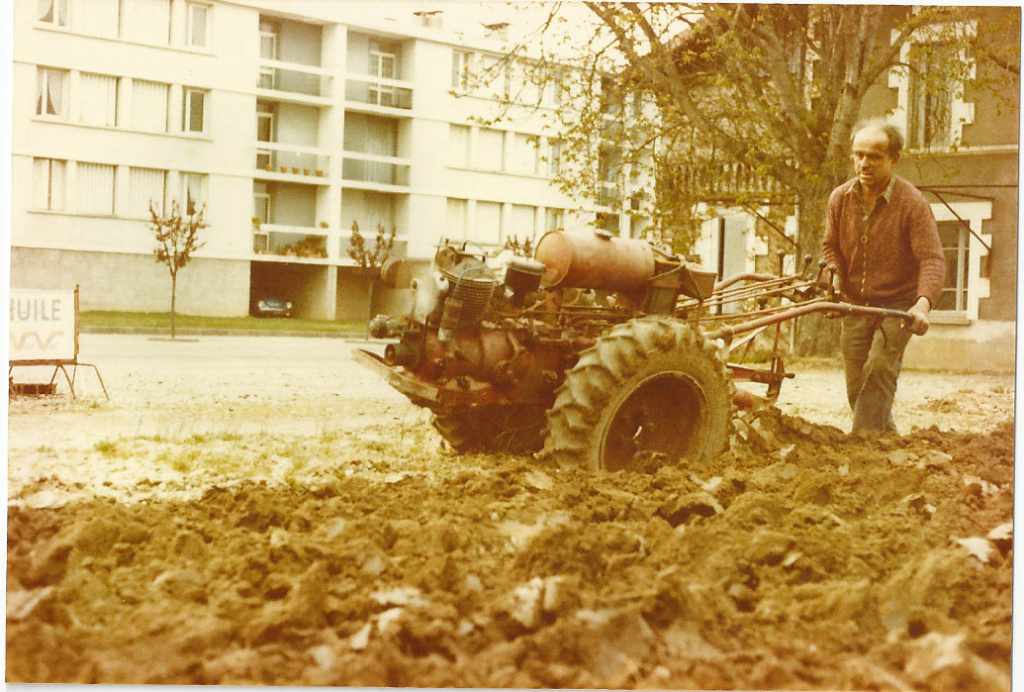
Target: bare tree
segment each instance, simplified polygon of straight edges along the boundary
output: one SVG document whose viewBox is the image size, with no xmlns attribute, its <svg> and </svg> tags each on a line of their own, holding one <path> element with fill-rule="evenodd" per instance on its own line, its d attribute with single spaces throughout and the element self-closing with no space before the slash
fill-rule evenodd
<svg viewBox="0 0 1024 692">
<path fill-rule="evenodd" d="M 189 263 L 195 252 L 206 243 L 198 241 L 199 231 L 207 226 L 203 221 L 205 206 L 196 209 L 191 203 L 187 211 L 183 216 L 179 203 L 174 201 L 169 214 L 161 215 L 151 201 L 149 209 L 150 217 L 149 228 L 153 233 L 158 244 L 154 251 L 156 261 L 167 266 L 171 279 L 170 323 L 171 339 L 176 338 L 176 291 L 179 271 Z"/>
<path fill-rule="evenodd" d="M 389 257 L 393 249 L 396 231 L 394 227 L 388 233 L 382 224 L 378 223 L 375 238 L 372 246 L 368 245 L 366 239 L 362 234 L 357 221 L 353 221 L 351 229 L 350 245 L 347 251 L 350 258 L 355 261 L 359 273 L 367 280 L 368 299 L 368 319 L 372 318 L 374 290 L 381 273 L 381 269 Z"/>
</svg>

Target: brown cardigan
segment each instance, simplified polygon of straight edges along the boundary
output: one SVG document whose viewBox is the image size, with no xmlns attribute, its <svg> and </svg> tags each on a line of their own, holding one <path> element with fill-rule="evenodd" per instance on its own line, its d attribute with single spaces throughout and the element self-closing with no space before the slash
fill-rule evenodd
<svg viewBox="0 0 1024 692">
<path fill-rule="evenodd" d="M 926 297 L 934 308 L 940 299 L 945 277 L 945 257 L 934 216 L 928 203 L 920 191 L 904 179 L 895 176 L 890 198 L 879 197 L 865 233 L 861 200 L 856 178 L 841 185 L 831 193 L 827 207 L 825 231 L 822 246 L 822 256 L 826 263 L 838 266 L 846 297 L 853 302 L 878 306 L 900 301 L 916 302 L 918 297 Z"/>
</svg>

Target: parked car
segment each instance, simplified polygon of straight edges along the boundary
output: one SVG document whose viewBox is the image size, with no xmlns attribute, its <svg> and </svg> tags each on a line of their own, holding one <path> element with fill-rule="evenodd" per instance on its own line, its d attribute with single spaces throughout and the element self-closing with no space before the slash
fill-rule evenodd
<svg viewBox="0 0 1024 692">
<path fill-rule="evenodd" d="M 272 297 L 267 297 L 258 300 L 255 305 L 252 311 L 253 316 L 260 317 L 290 317 L 293 306 L 292 302 Z"/>
</svg>

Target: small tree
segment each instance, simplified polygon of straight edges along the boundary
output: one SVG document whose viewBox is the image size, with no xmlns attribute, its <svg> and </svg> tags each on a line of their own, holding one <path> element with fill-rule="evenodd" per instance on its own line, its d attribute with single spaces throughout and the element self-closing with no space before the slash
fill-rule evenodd
<svg viewBox="0 0 1024 692">
<path fill-rule="evenodd" d="M 205 206 L 197 209 L 190 203 L 186 214 L 183 215 L 179 204 L 175 200 L 172 204 L 170 213 L 162 216 L 150 202 L 149 212 L 151 216 L 149 227 L 154 234 L 157 244 L 154 253 L 156 261 L 167 265 L 171 279 L 171 298 L 170 319 L 171 339 L 175 338 L 176 293 L 178 272 L 187 265 L 192 258 L 193 253 L 206 244 L 198 241 L 199 231 L 207 226 L 203 221 Z"/>
<path fill-rule="evenodd" d="M 368 287 L 368 319 L 372 319 L 374 289 L 382 267 L 392 252 L 394 244 L 396 230 L 393 226 L 389 234 L 382 224 L 378 223 L 376 235 L 373 246 L 368 246 L 366 240 L 360 231 L 358 222 L 354 220 L 351 228 L 350 245 L 347 251 L 349 256 L 354 260 L 361 275 L 366 278 Z"/>
</svg>

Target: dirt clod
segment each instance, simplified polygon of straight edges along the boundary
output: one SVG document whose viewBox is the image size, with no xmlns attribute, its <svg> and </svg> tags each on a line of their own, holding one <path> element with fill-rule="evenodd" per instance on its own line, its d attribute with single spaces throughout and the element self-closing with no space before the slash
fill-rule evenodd
<svg viewBox="0 0 1024 692">
<path fill-rule="evenodd" d="M 134 400 L 98 406 L 12 399 L 8 510 L 7 681 L 38 682 L 544 688 L 1009 690 L 1013 537 L 1013 391 L 988 380 L 961 393 L 952 413 L 926 397 L 904 400 L 904 436 L 852 436 L 797 405 L 745 412 L 730 451 L 700 466 L 653 463 L 639 472 L 596 473 L 540 467 L 523 457 L 456 455 L 440 450 L 428 419 L 371 383 L 354 379 L 349 398 L 333 397 L 330 382 L 288 403 L 317 417 L 328 400 L 333 423 L 298 431 L 294 420 L 242 435 L 230 428 L 143 433 L 134 415 L 156 390 L 141 385 Z M 233 395 L 229 376 L 216 371 L 204 375 L 206 391 L 224 388 L 217 402 L 160 400 L 167 421 L 233 407 L 235 416 L 255 416 L 284 386 L 261 390 L 250 380 Z M 71 432 L 64 442 L 42 444 L 26 429 L 45 425 L 56 406 L 64 427 L 120 424 L 101 446 Z M 967 399 L 989 405 L 984 425 L 961 426 Z M 108 387 L 128 386 L 113 372 Z"/>
</svg>

